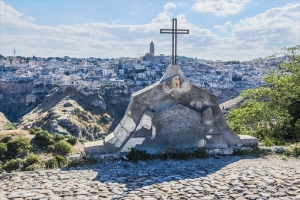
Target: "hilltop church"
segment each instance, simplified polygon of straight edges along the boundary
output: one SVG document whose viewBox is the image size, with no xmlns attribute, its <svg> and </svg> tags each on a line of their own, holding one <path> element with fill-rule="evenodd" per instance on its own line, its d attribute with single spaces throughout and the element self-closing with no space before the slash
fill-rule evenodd
<svg viewBox="0 0 300 200">
<path fill-rule="evenodd" d="M 153 63 L 161 63 L 161 62 L 164 58 L 165 56 L 162 54 L 158 55 L 160 56 L 155 56 L 155 49 L 153 41 L 151 41 L 150 45 L 149 52 L 148 52 L 144 55 L 142 59 L 144 60 L 142 61 L 149 61 Z"/>
</svg>

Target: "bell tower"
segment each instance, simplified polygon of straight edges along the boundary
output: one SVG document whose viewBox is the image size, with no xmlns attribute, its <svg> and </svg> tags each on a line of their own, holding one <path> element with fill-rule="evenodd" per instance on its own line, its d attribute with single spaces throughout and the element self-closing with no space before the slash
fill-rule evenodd
<svg viewBox="0 0 300 200">
<path fill-rule="evenodd" d="M 153 57 L 154 55 L 154 45 L 153 41 L 151 41 L 150 46 L 150 52 L 149 52 Z"/>
</svg>

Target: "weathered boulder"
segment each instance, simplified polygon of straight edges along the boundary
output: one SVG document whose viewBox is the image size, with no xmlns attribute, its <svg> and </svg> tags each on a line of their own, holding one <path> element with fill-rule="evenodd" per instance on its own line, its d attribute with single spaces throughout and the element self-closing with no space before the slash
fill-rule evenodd
<svg viewBox="0 0 300 200">
<path fill-rule="evenodd" d="M 241 146 L 245 145 L 252 146 L 257 145 L 257 139 L 249 140 L 249 137 L 246 143 L 236 134 L 229 128 L 218 104 L 216 96 L 190 83 L 178 65 L 170 65 L 160 81 L 152 85 L 132 94 L 127 110 L 123 118 L 114 131 L 105 138 L 103 145 L 94 146 L 90 144 L 86 147 L 86 151 L 98 153 L 104 153 L 127 152 L 132 148 L 146 151 L 151 154 L 162 153 L 171 149 L 190 150 L 196 149 L 202 147 L 209 149 L 225 149 L 231 146 Z"/>
</svg>

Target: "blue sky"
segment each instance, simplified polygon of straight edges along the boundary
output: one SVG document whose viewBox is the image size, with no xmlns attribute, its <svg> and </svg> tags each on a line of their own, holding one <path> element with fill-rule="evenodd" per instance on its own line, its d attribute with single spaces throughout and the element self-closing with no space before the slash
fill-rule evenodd
<svg viewBox="0 0 300 200">
<path fill-rule="evenodd" d="M 137 57 L 149 51 L 149 45 L 152 40 L 155 45 L 155 54 L 171 55 L 171 36 L 159 34 L 159 28 L 171 28 L 171 18 L 178 18 L 178 28 L 186 28 L 190 30 L 190 35 L 178 35 L 178 55 L 214 60 L 249 60 L 260 57 L 264 57 L 279 51 L 281 47 L 288 47 L 300 43 L 300 0 L 294 0 L 177 0 L 173 1 L 155 0 L 45 0 L 0 0 L 0 54 L 6 56 L 13 55 L 13 49 L 16 48 L 16 55 L 48 57 L 52 56 L 91 57 L 109 58 L 114 57 Z"/>
</svg>

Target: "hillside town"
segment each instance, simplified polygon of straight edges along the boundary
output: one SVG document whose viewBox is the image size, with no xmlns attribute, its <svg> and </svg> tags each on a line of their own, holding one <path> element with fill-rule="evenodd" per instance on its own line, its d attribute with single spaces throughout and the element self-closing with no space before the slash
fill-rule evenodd
<svg viewBox="0 0 300 200">
<path fill-rule="evenodd" d="M 154 43 L 150 42 L 149 52 L 142 56 L 135 58 L 126 57 L 114 58 L 96 58 L 92 57 L 88 58 L 53 57 L 45 58 L 40 57 L 4 56 L 0 55 L 0 81 L 32 82 L 36 84 L 72 85 L 76 88 L 81 89 L 85 88 L 92 89 L 96 89 L 102 87 L 120 87 L 121 85 L 130 86 L 147 86 L 159 80 L 164 73 L 167 67 L 171 62 L 171 56 L 159 55 L 154 55 Z M 272 71 L 277 69 L 279 61 L 288 62 L 288 58 L 283 57 L 279 58 L 265 59 L 254 59 L 250 61 L 241 62 L 237 61 L 224 61 L 218 60 L 214 61 L 195 58 L 190 58 L 182 56 L 178 56 L 177 61 L 190 82 L 202 88 L 234 88 L 239 89 L 255 88 L 264 84 L 262 79 Z"/>
</svg>

